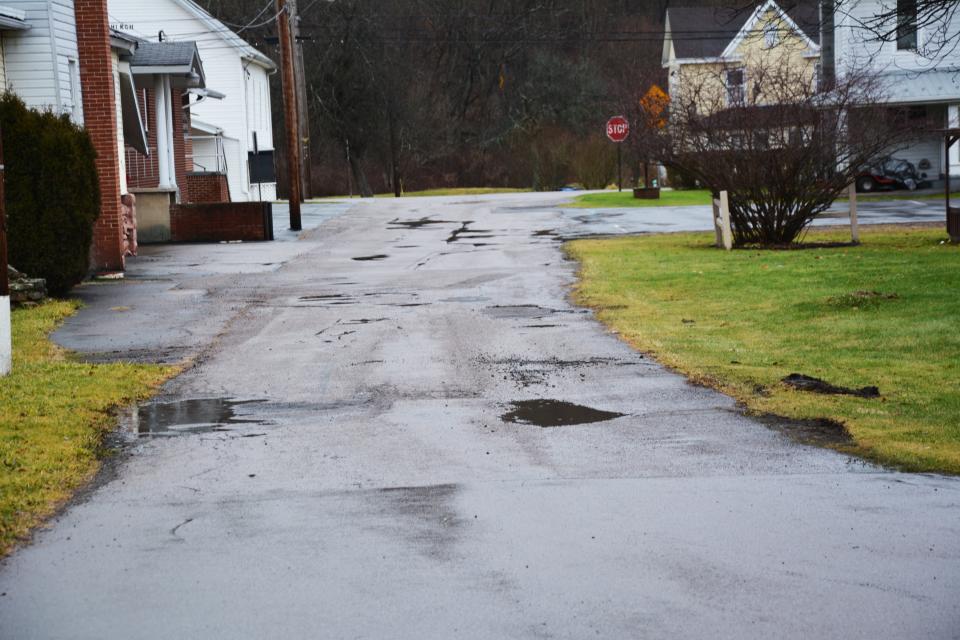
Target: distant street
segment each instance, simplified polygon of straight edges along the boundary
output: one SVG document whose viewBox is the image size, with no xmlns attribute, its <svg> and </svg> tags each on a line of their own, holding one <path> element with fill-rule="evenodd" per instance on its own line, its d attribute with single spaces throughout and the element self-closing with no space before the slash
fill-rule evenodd
<svg viewBox="0 0 960 640">
<path fill-rule="evenodd" d="M 956 638 L 960 625 L 960 479 L 897 473 L 797 441 L 797 425 L 746 418 L 730 398 L 690 383 L 633 350 L 567 299 L 577 267 L 560 253 L 561 238 L 595 234 L 710 229 L 710 208 L 560 209 L 570 194 L 532 193 L 305 205 L 303 236 L 282 232 L 278 243 L 145 246 L 123 282 L 87 285 L 75 291 L 87 304 L 54 338 L 93 360 L 191 361 L 148 407 L 122 415 L 124 452 L 108 464 L 97 484 L 0 566 L 0 638 L 206 638 L 795 638 Z M 860 203 L 861 223 L 942 220 L 941 202 Z"/>
</svg>

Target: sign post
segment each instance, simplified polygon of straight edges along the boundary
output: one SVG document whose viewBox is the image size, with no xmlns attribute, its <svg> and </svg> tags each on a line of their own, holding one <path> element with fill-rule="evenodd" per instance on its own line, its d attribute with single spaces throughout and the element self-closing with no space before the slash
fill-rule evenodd
<svg viewBox="0 0 960 640">
<path fill-rule="evenodd" d="M 624 116 L 614 116 L 607 121 L 606 128 L 606 136 L 613 142 L 617 144 L 618 166 L 618 191 L 622 191 L 622 143 L 628 138 L 630 131 L 629 121 Z"/>
</svg>

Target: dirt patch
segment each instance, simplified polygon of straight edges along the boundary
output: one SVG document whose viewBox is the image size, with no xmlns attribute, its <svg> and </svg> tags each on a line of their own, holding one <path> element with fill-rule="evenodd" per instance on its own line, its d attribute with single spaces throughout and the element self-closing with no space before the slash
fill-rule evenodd
<svg viewBox="0 0 960 640">
<path fill-rule="evenodd" d="M 871 290 L 859 290 L 838 296 L 834 296 L 827 299 L 828 304 L 835 307 L 857 309 L 867 307 L 873 307 L 877 306 L 884 301 L 899 300 L 899 295 L 895 293 L 887 293 Z"/>
<path fill-rule="evenodd" d="M 851 446 L 855 444 L 853 437 L 842 423 L 829 419 L 793 420 L 771 415 L 764 415 L 756 418 L 767 427 L 784 435 L 797 443 L 828 447 L 836 447 Z"/>
<path fill-rule="evenodd" d="M 538 426 L 543 428 L 593 423 L 607 421 L 627 414 L 601 410 L 564 401 L 549 399 L 511 401 L 512 410 L 500 416 L 503 421 L 520 424 Z"/>
<path fill-rule="evenodd" d="M 856 389 L 838 386 L 817 378 L 797 373 L 793 373 L 780 380 L 783 384 L 796 390 L 831 395 L 849 395 L 864 398 L 876 398 L 880 396 L 880 392 L 877 386 L 868 386 Z"/>
</svg>

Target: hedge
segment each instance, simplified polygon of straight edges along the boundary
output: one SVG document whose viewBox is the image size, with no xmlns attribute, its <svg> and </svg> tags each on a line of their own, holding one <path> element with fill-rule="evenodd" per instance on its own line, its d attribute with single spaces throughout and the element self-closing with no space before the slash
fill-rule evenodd
<svg viewBox="0 0 960 640">
<path fill-rule="evenodd" d="M 8 220 L 9 262 L 18 269 L 32 276 L 46 279 L 49 293 L 63 296 L 87 275 L 94 223 L 99 213 L 99 189 L 94 149 L 87 132 L 70 121 L 69 116 L 28 109 L 21 99 L 9 92 L 0 96 L 0 123 L 2 127 L 5 173 L 6 209 Z"/>
</svg>

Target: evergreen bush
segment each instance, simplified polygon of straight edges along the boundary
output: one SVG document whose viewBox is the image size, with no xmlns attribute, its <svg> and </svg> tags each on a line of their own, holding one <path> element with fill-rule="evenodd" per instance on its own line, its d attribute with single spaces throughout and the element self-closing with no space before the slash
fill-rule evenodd
<svg viewBox="0 0 960 640">
<path fill-rule="evenodd" d="M 93 225 L 99 213 L 99 186 L 95 163 L 95 151 L 87 133 L 64 115 L 28 109 L 21 99 L 9 92 L 0 97 L 0 120 L 2 124 L 9 254 L 10 263 L 30 275 L 46 279 L 48 289 L 52 295 L 64 295 L 88 273 L 90 248 L 93 236 Z"/>
</svg>

